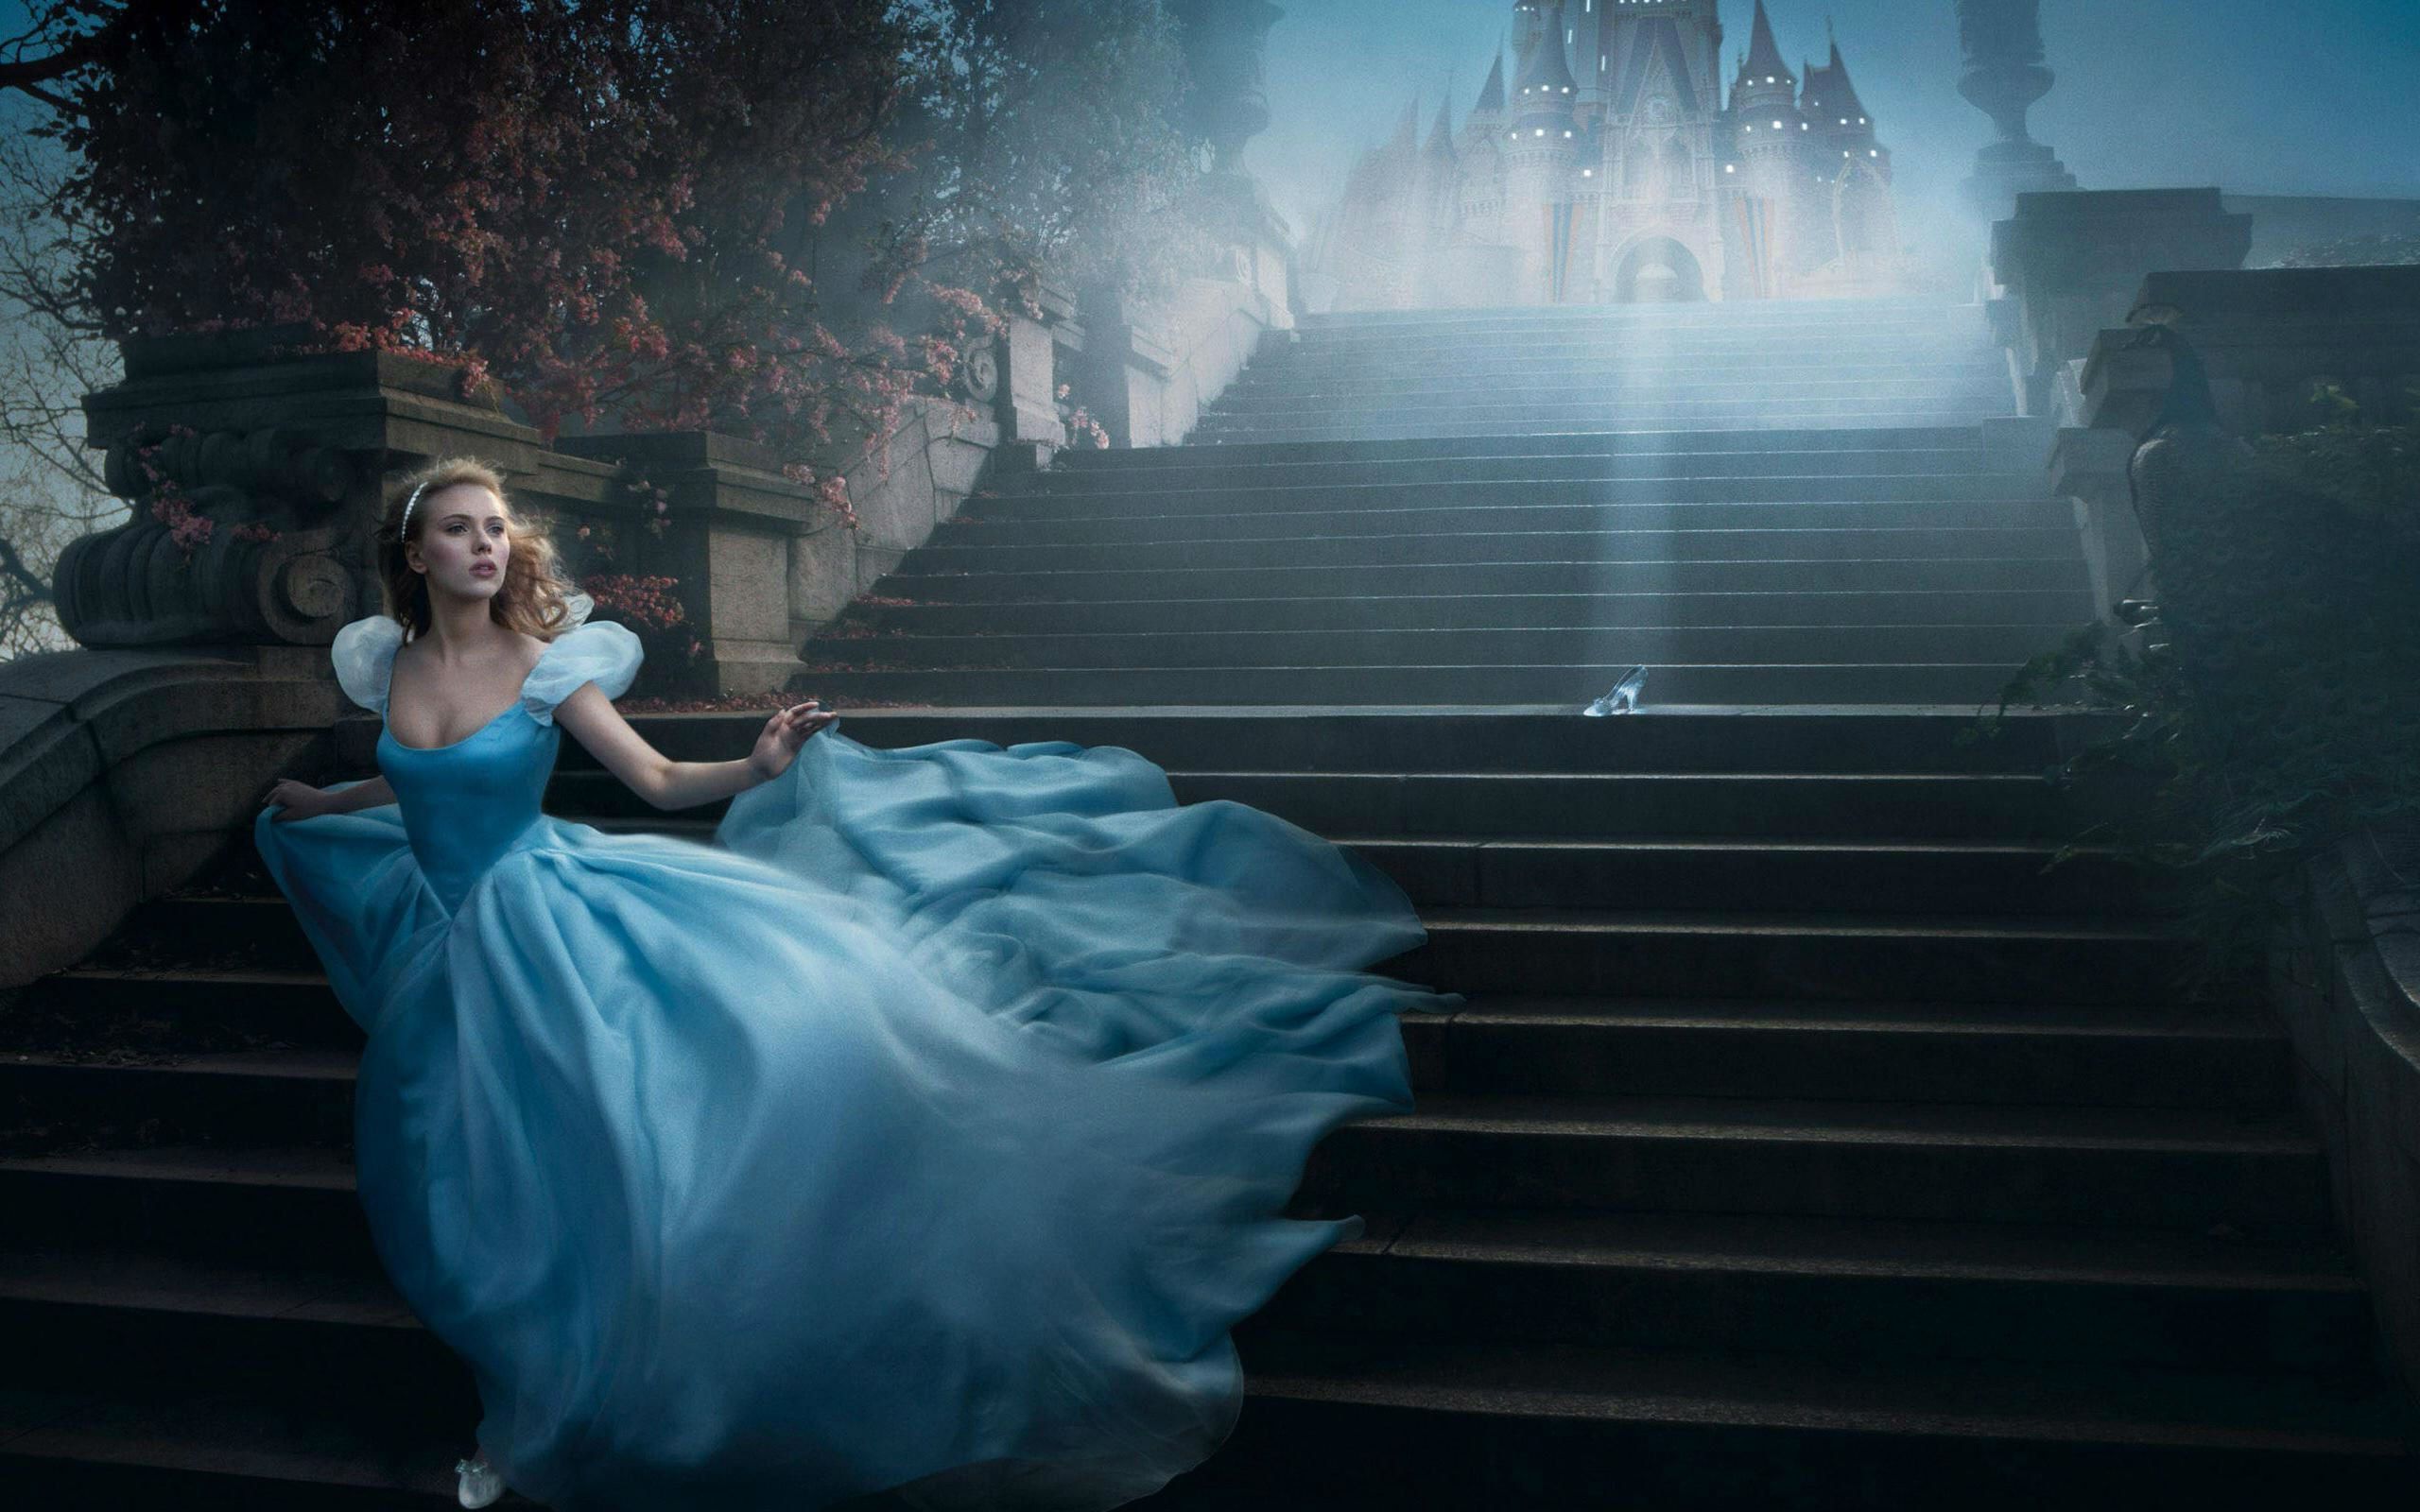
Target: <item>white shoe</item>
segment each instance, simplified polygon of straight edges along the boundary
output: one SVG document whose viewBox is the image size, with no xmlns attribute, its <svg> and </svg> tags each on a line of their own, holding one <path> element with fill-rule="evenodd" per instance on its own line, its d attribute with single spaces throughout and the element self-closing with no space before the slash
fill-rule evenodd
<svg viewBox="0 0 2420 1512">
<path fill-rule="evenodd" d="M 459 1504 L 468 1508 L 485 1507 L 498 1500 L 506 1488 L 504 1482 L 481 1453 L 473 1457 L 458 1460 L 455 1467 L 460 1478 L 457 1492 Z"/>
</svg>

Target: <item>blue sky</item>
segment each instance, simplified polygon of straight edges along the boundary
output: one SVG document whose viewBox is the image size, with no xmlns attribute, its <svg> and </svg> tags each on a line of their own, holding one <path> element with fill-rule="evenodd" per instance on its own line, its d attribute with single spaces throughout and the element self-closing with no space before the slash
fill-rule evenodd
<svg viewBox="0 0 2420 1512">
<path fill-rule="evenodd" d="M 2040 0 L 2048 62 L 2060 78 L 2031 117 L 2036 136 L 2052 144 L 2087 188 L 2214 183 L 2234 192 L 2420 196 L 2420 0 Z M 1276 0 L 1287 13 L 1270 35 L 1269 87 L 1274 121 L 1245 156 L 1299 230 L 1333 192 L 1357 150 L 1385 134 L 1415 91 L 1433 106 L 1451 77 L 1459 119 L 1478 94 L 1492 45 L 1504 36 L 1513 0 Z M 1954 90 L 1959 64 L 1953 0 L 1768 0 L 1786 59 L 1822 58 L 1826 16 L 1833 21 L 1858 88 L 1894 153 L 1903 207 L 1947 201 L 1990 127 Z M 1746 46 L 1753 0 L 1721 0 L 1727 56 Z M 0 0 L 0 37 L 23 30 L 23 0 Z"/>
<path fill-rule="evenodd" d="M 2420 196 L 2420 0 L 2041 0 L 2047 60 L 2059 79 L 2030 120 L 2088 189 L 2215 183 L 2232 192 Z M 1356 151 L 1389 132 L 1410 94 L 1421 93 L 1430 114 L 1451 71 L 1459 120 L 1482 84 L 1490 45 L 1504 34 L 1512 0 L 1275 0 L 1288 12 L 1270 35 L 1269 87 L 1274 123 L 1245 154 L 1296 226 L 1333 192 Z M 1767 0 L 1784 57 L 1822 60 L 1828 14 L 1858 88 L 1894 155 L 1903 203 L 1949 198 L 1991 128 L 1955 91 L 1960 60 L 1952 0 Z M 1753 0 L 1721 0 L 1727 74 L 1748 39 Z"/>
</svg>

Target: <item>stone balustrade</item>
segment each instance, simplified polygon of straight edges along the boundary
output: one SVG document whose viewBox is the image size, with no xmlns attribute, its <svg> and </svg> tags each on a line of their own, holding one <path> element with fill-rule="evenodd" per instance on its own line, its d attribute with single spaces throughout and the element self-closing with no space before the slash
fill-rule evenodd
<svg viewBox="0 0 2420 1512">
<path fill-rule="evenodd" d="M 2187 511 L 2214 471 L 2240 465 L 2242 437 L 2301 429 L 2327 417 L 2328 404 L 2312 396 L 2323 384 L 2355 400 L 2371 421 L 2410 421 L 2420 373 L 2420 266 L 2155 271 L 2137 282 L 2129 307 L 2135 323 L 2099 331 L 2082 366 L 2081 423 L 2061 429 L 2050 462 L 2055 488 L 2074 502 L 2103 612 L 2125 593 L 2156 598 L 2141 521 Z M 2383 1345 L 2410 1381 L 2420 1384 L 2420 834 L 2370 831 L 2343 841 L 2307 868 L 2299 913 L 2271 952 L 2271 995 L 2293 1040 L 2299 1098 L 2326 1141 L 2337 1218 L 2377 1298 Z"/>
<path fill-rule="evenodd" d="M 1266 215 L 1245 221 L 1217 275 L 1192 279 L 1164 309 L 1102 299 L 1093 333 L 1070 295 L 1046 288 L 1039 316 L 1015 315 L 999 341 L 973 355 L 956 392 L 911 399 L 893 431 L 843 470 L 855 530 L 761 444 L 711 432 L 564 436 L 547 445 L 532 428 L 463 393 L 458 367 L 392 352 L 294 352 L 303 330 L 288 326 L 127 342 L 122 381 L 86 397 L 87 434 L 130 517 L 70 546 L 57 573 L 61 619 L 85 648 L 0 665 L 0 991 L 78 958 L 141 901 L 182 884 L 242 832 L 273 777 L 357 775 L 361 753 L 329 727 L 351 710 L 329 679 L 324 647 L 343 623 L 379 610 L 372 542 L 385 478 L 439 455 L 475 454 L 498 466 L 521 504 L 545 519 L 571 576 L 671 576 L 697 656 L 651 664 L 644 692 L 717 696 L 780 688 L 801 670 L 798 648 L 920 545 L 979 488 L 1049 462 L 1070 441 L 1065 413 L 1087 404 L 1118 446 L 1178 441 L 1269 334 L 1291 327 L 1284 227 Z"/>
</svg>

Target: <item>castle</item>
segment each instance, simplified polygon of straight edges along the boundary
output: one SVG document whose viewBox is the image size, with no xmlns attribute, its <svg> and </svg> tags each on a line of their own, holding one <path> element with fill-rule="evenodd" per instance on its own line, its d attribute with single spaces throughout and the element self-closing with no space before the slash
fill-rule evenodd
<svg viewBox="0 0 2420 1512">
<path fill-rule="evenodd" d="M 1783 62 L 1763 1 L 1756 0 L 1751 42 L 1723 101 L 1716 0 L 1519 0 L 1512 20 L 1516 73 L 1508 92 L 1500 52 L 1473 110 L 1457 132 L 1447 100 L 1423 143 L 1416 101 L 1389 142 L 1364 154 L 1313 238 L 1306 284 L 1316 301 L 1336 310 L 1796 297 L 1891 293 L 1902 274 L 1888 148 L 1882 146 L 1834 42 L 1826 64 L 1794 72 Z"/>
</svg>

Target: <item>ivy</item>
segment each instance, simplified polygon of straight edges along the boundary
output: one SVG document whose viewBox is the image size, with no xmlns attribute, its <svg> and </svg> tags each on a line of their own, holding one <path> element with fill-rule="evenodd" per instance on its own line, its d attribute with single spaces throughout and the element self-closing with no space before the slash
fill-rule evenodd
<svg viewBox="0 0 2420 1512">
<path fill-rule="evenodd" d="M 1975 733 L 1995 733 L 2011 703 L 2080 705 L 2116 714 L 2113 730 L 2052 770 L 2064 782 L 2093 772 L 2133 771 L 2150 779 L 2151 800 L 2125 821 L 2096 827 L 2059 852 L 2064 861 L 2085 840 L 2115 839 L 2123 854 L 2174 884 L 2188 921 L 2208 946 L 2195 980 L 2248 969 L 2295 902 L 2306 863 L 2361 830 L 2420 822 L 2420 436 L 2409 425 L 2369 425 L 2341 390 L 2323 385 L 2313 398 L 2325 419 L 2312 429 L 2256 439 L 2249 459 L 2202 497 L 2170 503 L 2149 528 L 2157 614 L 2131 636 L 2096 623 L 2021 668 Z"/>
</svg>

